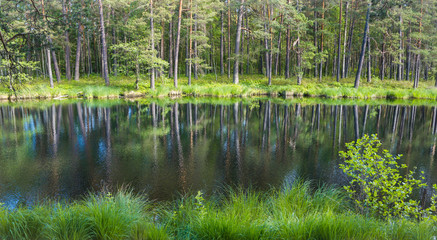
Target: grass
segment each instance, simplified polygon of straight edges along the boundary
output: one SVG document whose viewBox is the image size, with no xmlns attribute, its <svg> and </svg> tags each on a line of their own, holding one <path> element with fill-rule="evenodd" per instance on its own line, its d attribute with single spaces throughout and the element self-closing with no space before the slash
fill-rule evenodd
<svg viewBox="0 0 437 240">
<path fill-rule="evenodd" d="M 55 203 L 46 203 L 30 208 L 22 207 L 15 209 L 0 208 L 0 239 L 7 239 L 433 239 L 437 234 L 437 223 L 428 221 L 417 222 L 413 220 L 397 219 L 386 221 L 359 214 L 351 207 L 341 191 L 334 188 L 324 187 L 313 190 L 308 182 L 297 182 L 291 186 L 260 192 L 253 190 L 229 189 L 209 197 L 200 194 L 182 197 L 178 201 L 153 203 L 128 191 L 120 191 L 114 194 L 106 193 L 90 195 L 83 200 L 67 204 Z"/>
<path fill-rule="evenodd" d="M 338 98 L 371 99 L 378 98 L 401 99 L 426 99 L 435 100 L 437 96 L 437 89 L 432 81 L 420 81 L 418 89 L 412 89 L 412 82 L 388 80 L 383 81 L 376 79 L 372 83 L 362 82 L 359 89 L 353 88 L 353 78 L 343 79 L 338 83 L 332 78 L 326 78 L 321 82 L 311 78 L 304 79 L 302 85 L 297 85 L 295 80 L 278 77 L 272 79 L 272 85 L 268 86 L 266 77 L 259 75 L 243 75 L 240 79 L 240 84 L 236 85 L 232 83 L 232 79 L 226 77 L 211 75 L 205 75 L 197 80 L 193 80 L 193 85 L 187 86 L 187 77 L 180 77 L 178 89 L 173 87 L 173 80 L 166 78 L 157 79 L 156 90 L 149 90 L 149 83 L 144 76 L 140 82 L 138 90 L 134 88 L 135 79 L 130 76 L 112 76 L 110 80 L 111 86 L 105 86 L 102 78 L 96 74 L 76 81 L 68 81 L 64 79 L 51 90 L 47 79 L 35 79 L 31 82 L 18 86 L 17 96 L 21 99 L 32 98 L 105 98 L 134 97 L 162 97 L 174 95 L 192 96 L 243 97 L 266 95 L 273 96 L 310 96 L 315 97 Z M 15 98 L 4 88 L 0 88 L 0 98 Z"/>
</svg>

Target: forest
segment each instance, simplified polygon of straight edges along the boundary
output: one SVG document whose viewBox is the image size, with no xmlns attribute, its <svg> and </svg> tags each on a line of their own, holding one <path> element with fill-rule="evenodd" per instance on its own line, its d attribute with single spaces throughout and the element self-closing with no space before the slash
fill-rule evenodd
<svg viewBox="0 0 437 240">
<path fill-rule="evenodd" d="M 437 233 L 437 59 L 437 0 L 26 0 L 0 0 L 0 239 L 336 239 L 436 239 Z"/>
<path fill-rule="evenodd" d="M 22 84 L 37 79 L 49 83 L 51 88 L 62 81 L 79 81 L 92 75 L 101 76 L 107 86 L 111 85 L 110 78 L 133 76 L 131 85 L 138 89 L 140 82 L 155 90 L 157 82 L 171 81 L 176 89 L 182 77 L 187 78 L 186 84 L 190 85 L 205 76 L 210 75 L 239 84 L 240 76 L 263 76 L 268 86 L 272 85 L 272 79 L 291 79 L 287 83 L 300 84 L 308 78 L 318 82 L 351 80 L 356 89 L 363 82 L 391 80 L 408 82 L 408 88 L 417 88 L 420 82 L 430 82 L 437 79 L 436 58 L 437 52 L 435 46 L 437 26 L 437 0 L 387 0 L 379 1 L 357 0 L 226 0 L 65 0 L 10 0 L 0 2 L 0 30 L 1 50 L 0 81 L 5 88 L 14 91 Z"/>
</svg>

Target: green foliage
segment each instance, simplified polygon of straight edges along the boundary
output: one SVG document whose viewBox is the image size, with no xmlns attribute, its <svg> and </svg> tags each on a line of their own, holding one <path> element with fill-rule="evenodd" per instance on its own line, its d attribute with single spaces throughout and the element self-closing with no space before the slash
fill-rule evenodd
<svg viewBox="0 0 437 240">
<path fill-rule="evenodd" d="M 142 213 L 145 202 L 141 201 L 141 199 L 133 197 L 130 192 L 124 192 L 120 194 L 113 195 L 109 193 L 97 196 L 93 195 L 86 201 L 85 205 L 87 209 L 87 214 L 91 221 L 91 226 L 96 239 L 106 240 L 115 239 L 121 239 L 129 237 L 132 232 L 132 230 L 136 224 L 143 220 L 144 217 Z"/>
<path fill-rule="evenodd" d="M 0 238 L 11 239 L 29 239 L 27 240 L 39 239 L 43 236 L 44 223 L 43 225 L 44 219 L 47 219 L 50 209 L 46 208 L 42 206 L 37 206 L 33 209 L 21 208 L 18 209 L 14 212 L 7 212 L 3 211 L 1 216 L 2 220 L 0 223 L 5 224 L 0 228 L 4 231 L 0 233 Z"/>
<path fill-rule="evenodd" d="M 375 213 L 378 217 L 387 218 L 398 217 L 420 219 L 427 217 L 436 206 L 424 210 L 418 202 L 412 198 L 415 191 L 426 186 L 423 175 L 419 180 L 414 177 L 414 170 L 408 172 L 404 177 L 399 171 L 408 167 L 404 164 L 399 165 L 398 161 L 402 155 L 393 156 L 386 150 L 379 151 L 381 143 L 378 139 L 376 133 L 370 136 L 366 135 L 354 142 L 346 143 L 347 151 L 341 151 L 340 156 L 345 159 L 344 164 L 340 164 L 340 168 L 351 178 L 350 185 L 345 187 L 345 189 L 351 198 L 355 201 L 356 205 L 362 213 Z"/>
<path fill-rule="evenodd" d="M 92 230 L 92 220 L 87 215 L 87 209 L 83 206 L 77 204 L 73 204 L 67 207 L 60 204 L 57 204 L 54 209 L 54 213 L 50 223 L 46 227 L 45 234 L 47 238 L 63 240 L 70 240 L 93 239 L 95 235 Z"/>
<path fill-rule="evenodd" d="M 228 79 L 224 76 L 206 75 L 193 82 L 191 86 L 187 86 L 187 78 L 182 76 L 179 80 L 181 84 L 178 89 L 174 89 L 172 79 L 164 78 L 157 81 L 155 92 L 151 90 L 148 81 L 140 81 L 138 90 L 134 87 L 135 76 L 110 77 L 111 86 L 104 86 L 104 82 L 99 75 L 90 75 L 90 77 L 83 78 L 79 81 L 62 82 L 51 89 L 46 81 L 39 79 L 33 79 L 28 83 L 21 85 L 17 92 L 18 98 L 53 98 L 62 97 L 75 98 L 79 97 L 94 98 L 115 98 L 125 95 L 144 95 L 152 97 L 159 97 L 168 96 L 170 92 L 177 91 L 186 96 L 248 97 L 252 97 L 271 94 L 280 95 L 284 93 L 301 96 L 306 96 L 332 98 L 374 99 L 378 98 L 401 99 L 426 99 L 435 100 L 437 96 L 437 89 L 433 88 L 434 83 L 423 81 L 418 89 L 409 89 L 409 82 L 399 81 L 375 81 L 370 84 L 363 82 L 362 86 L 358 89 L 353 88 L 353 79 L 344 79 L 342 83 L 338 83 L 333 79 L 326 79 L 320 84 L 317 79 L 307 78 L 299 85 L 281 77 L 276 77 L 272 79 L 273 86 L 268 86 L 266 76 L 256 75 L 244 75 L 240 77 L 240 84 L 236 85 L 232 83 L 232 79 Z M 0 95 L 11 96 L 7 88 L 0 88 Z M 141 79 L 145 78 L 145 75 L 140 74 Z"/>
<path fill-rule="evenodd" d="M 12 210 L 0 207 L 0 239 L 430 239 L 437 234 L 434 221 L 428 220 L 418 222 L 405 219 L 388 221 L 377 219 L 359 214 L 350 209 L 341 190 L 329 187 L 321 187 L 314 191 L 309 182 L 296 181 L 291 185 L 287 185 L 280 189 L 274 189 L 264 192 L 259 192 L 252 190 L 232 189 L 208 198 L 200 191 L 195 195 L 187 196 L 170 203 L 161 202 L 153 205 L 142 197 L 133 195 L 127 191 L 121 191 L 115 194 L 105 193 L 89 195 L 86 199 L 69 204 L 48 203 L 30 208 L 20 208 Z"/>
</svg>

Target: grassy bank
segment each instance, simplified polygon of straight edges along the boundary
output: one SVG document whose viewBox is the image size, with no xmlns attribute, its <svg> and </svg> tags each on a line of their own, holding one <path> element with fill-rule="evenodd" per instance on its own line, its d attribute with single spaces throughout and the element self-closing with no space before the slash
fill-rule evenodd
<svg viewBox="0 0 437 240">
<path fill-rule="evenodd" d="M 385 221 L 356 213 L 348 204 L 340 191 L 332 188 L 322 188 L 315 191 L 311 190 L 308 183 L 295 184 L 291 187 L 260 193 L 252 190 L 246 191 L 235 191 L 229 190 L 204 199 L 203 195 L 185 197 L 169 203 L 153 203 L 124 191 L 114 194 L 91 195 L 84 200 L 68 204 L 48 203 L 30 208 L 24 207 L 12 210 L 0 207 L 0 239 L 7 239 L 430 239 L 437 234 L 437 223 L 428 221 L 419 222 L 406 220 L 397 220 Z"/>
<path fill-rule="evenodd" d="M 92 76 L 84 78 L 79 81 L 68 81 L 64 79 L 52 89 L 49 87 L 48 80 L 37 79 L 18 87 L 17 97 L 21 99 L 30 98 L 109 98 L 132 97 L 160 97 L 177 95 L 190 96 L 244 97 L 265 95 L 274 96 L 305 96 L 335 98 L 353 98 L 362 99 L 379 98 L 402 99 L 428 99 L 435 100 L 437 96 L 437 89 L 432 81 L 424 81 L 420 83 L 418 89 L 412 89 L 412 83 L 404 81 L 384 80 L 385 81 L 376 80 L 371 83 L 363 82 L 358 90 L 353 87 L 353 79 L 343 79 L 339 84 L 333 78 L 326 78 L 320 83 L 315 79 L 304 79 L 303 85 L 297 85 L 295 79 L 273 78 L 272 86 L 268 86 L 266 77 L 259 75 L 242 75 L 239 86 L 232 84 L 232 80 L 225 77 L 216 77 L 212 75 L 206 75 L 198 80 L 194 80 L 191 86 L 187 86 L 187 77 L 180 78 L 178 89 L 173 88 L 173 79 L 162 78 L 157 80 L 157 87 L 155 91 L 150 91 L 148 81 L 144 80 L 140 82 L 138 91 L 134 87 L 135 78 L 131 77 L 111 77 L 111 86 L 107 87 L 100 76 Z M 0 90 L 0 99 L 6 99 L 16 97 L 4 88 Z"/>
</svg>

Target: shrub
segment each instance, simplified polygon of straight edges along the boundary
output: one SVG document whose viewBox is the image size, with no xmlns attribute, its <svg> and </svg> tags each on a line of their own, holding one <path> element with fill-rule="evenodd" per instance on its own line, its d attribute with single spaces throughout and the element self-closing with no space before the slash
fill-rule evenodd
<svg viewBox="0 0 437 240">
<path fill-rule="evenodd" d="M 340 164 L 340 168 L 351 178 L 350 185 L 345 187 L 346 191 L 356 204 L 362 213 L 373 213 L 380 217 L 385 218 L 399 217 L 420 219 L 424 217 L 429 217 L 431 211 L 435 211 L 435 204 L 426 209 L 421 207 L 417 200 L 412 199 L 413 192 L 426 186 L 423 175 L 418 180 L 414 176 L 414 170 L 409 172 L 404 176 L 400 175 L 400 170 L 408 167 L 404 164 L 398 165 L 401 155 L 393 156 L 386 150 L 379 151 L 381 143 L 378 139 L 376 133 L 370 136 L 366 135 L 357 141 L 346 144 L 347 152 L 342 151 L 338 154 L 345 159 L 344 164 Z M 435 194 L 432 199 L 435 199 Z"/>
</svg>

